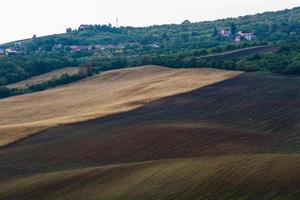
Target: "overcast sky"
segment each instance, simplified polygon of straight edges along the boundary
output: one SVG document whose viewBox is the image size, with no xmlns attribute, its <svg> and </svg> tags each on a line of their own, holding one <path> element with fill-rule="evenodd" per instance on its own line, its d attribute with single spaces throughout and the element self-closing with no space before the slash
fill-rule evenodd
<svg viewBox="0 0 300 200">
<path fill-rule="evenodd" d="M 0 43 L 31 37 L 35 34 L 38 36 L 64 32 L 67 27 L 77 28 L 81 24 L 104 24 L 111 23 L 114 25 L 118 16 L 120 25 L 125 26 L 144 26 L 156 24 L 179 23 L 186 19 L 195 22 L 229 17 L 233 17 L 267 11 L 278 10 L 300 6 L 300 0 L 3 0 L 0 5 Z"/>
</svg>

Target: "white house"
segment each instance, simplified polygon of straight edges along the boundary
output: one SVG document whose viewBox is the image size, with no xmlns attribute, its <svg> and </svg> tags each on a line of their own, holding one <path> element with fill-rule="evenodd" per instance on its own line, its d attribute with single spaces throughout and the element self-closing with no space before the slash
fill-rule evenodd
<svg viewBox="0 0 300 200">
<path fill-rule="evenodd" d="M 250 32 L 244 33 L 241 31 L 240 30 L 237 34 L 235 41 L 238 42 L 239 42 L 243 39 L 249 41 L 253 40 L 254 38 L 255 40 L 255 36 L 253 32 Z"/>
<path fill-rule="evenodd" d="M 244 36 L 243 36 L 246 40 L 250 41 L 254 39 L 255 37 L 254 33 L 244 33 Z"/>
<path fill-rule="evenodd" d="M 6 48 L 8 49 L 5 49 L 5 55 L 7 56 L 11 55 L 15 55 L 18 54 L 18 51 L 15 50 L 10 48 Z"/>
</svg>

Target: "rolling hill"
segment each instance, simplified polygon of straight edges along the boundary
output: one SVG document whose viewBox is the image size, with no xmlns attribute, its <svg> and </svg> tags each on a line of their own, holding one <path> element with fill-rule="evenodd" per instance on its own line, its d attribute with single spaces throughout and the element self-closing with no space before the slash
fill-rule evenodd
<svg viewBox="0 0 300 200">
<path fill-rule="evenodd" d="M 181 93 L 176 93 L 130 109 L 110 115 L 77 123 L 63 125 L 46 129 L 35 135 L 1 148 L 0 155 L 0 199 L 6 199 L 121 199 L 179 199 L 183 200 L 200 199 L 300 199 L 299 153 L 300 149 L 300 81 L 298 76 L 284 76 L 272 74 L 244 73 L 211 84 Z M 154 76 L 157 69 L 147 67 L 134 69 Z M 131 94 L 140 91 L 135 88 Z M 161 75 L 161 70 L 170 70 L 158 68 Z M 173 73 L 168 79 L 175 77 Z M 178 82 L 171 83 L 178 86 Z"/>
<path fill-rule="evenodd" d="M 0 45 L 1 49 L 11 53 L 3 54 L 0 59 L 0 200 L 258 200 L 300 200 L 300 75 L 300 25 L 300 7 L 280 11 L 195 23 L 186 20 L 180 24 L 158 25 L 147 27 L 114 27 L 110 25 L 89 25 L 73 30 L 69 27 L 66 33 L 44 36 Z M 57 80 L 49 80 L 64 73 L 75 74 L 80 66 L 87 70 L 73 77 L 64 76 Z M 238 32 L 253 36 L 235 43 Z M 221 33 L 231 30 L 228 36 Z M 37 85 L 23 89 L 32 83 Z M 198 68 L 204 66 L 213 68 Z"/>
<path fill-rule="evenodd" d="M 68 123 L 82 121 L 115 113 L 128 111 L 144 105 L 159 98 L 177 94 L 195 89 L 239 75 L 242 72 L 235 72 L 210 69 L 175 69 L 153 66 L 146 66 L 137 68 L 118 70 L 106 72 L 88 79 L 64 86 L 41 92 L 12 97 L 0 100 L 0 111 L 1 115 L 6 117 L 0 118 L 0 146 L 5 145 L 28 136 L 46 128 Z"/>
<path fill-rule="evenodd" d="M 6 181 L 1 184 L 0 193 L 0 199 L 21 200 L 29 200 L 33 199 L 54 200 L 58 199 L 71 200 L 79 200 L 83 199 L 96 200 L 102 199 L 117 200 L 129 200 L 133 199 L 154 200 L 180 199 L 197 200 L 201 199 L 206 200 L 225 199 L 223 200 L 242 199 L 258 199 L 262 200 L 277 199 L 299 199 L 300 195 L 299 187 L 300 181 L 299 176 L 300 156 L 272 155 L 249 155 L 247 156 L 235 156 L 195 159 L 163 160 L 162 161 L 126 164 L 66 171 L 42 174 L 10 181 Z"/>
</svg>

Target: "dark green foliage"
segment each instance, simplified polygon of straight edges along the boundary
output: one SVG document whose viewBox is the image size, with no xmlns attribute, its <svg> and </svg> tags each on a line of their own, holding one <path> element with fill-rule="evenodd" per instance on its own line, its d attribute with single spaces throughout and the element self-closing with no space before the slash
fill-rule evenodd
<svg viewBox="0 0 300 200">
<path fill-rule="evenodd" d="M 237 28 L 234 22 L 233 24 L 232 22 L 231 27 L 231 35 L 234 36 L 235 35 L 237 31 Z"/>
<path fill-rule="evenodd" d="M 28 87 L 27 91 L 24 92 L 34 92 L 44 90 L 46 89 L 55 87 L 61 85 L 70 83 L 81 79 L 86 77 L 88 76 L 84 74 L 80 74 L 72 75 L 64 74 L 59 77 L 60 78 L 55 78 L 40 84 L 33 85 Z"/>
<path fill-rule="evenodd" d="M 78 74 L 72 75 L 64 74 L 62 75 L 58 78 L 54 78 L 50 80 L 43 83 L 38 84 L 29 86 L 28 88 L 22 89 L 10 89 L 6 87 L 0 87 L 0 98 L 1 98 L 18 95 L 28 93 L 40 91 L 45 90 L 49 88 L 53 88 L 58 86 L 66 84 L 91 76 L 97 72 L 94 71 L 89 71 L 85 72 L 79 72 Z"/>
<path fill-rule="evenodd" d="M 38 54 L 20 55 L 12 57 L 0 57 L 0 85 L 4 85 L 26 79 L 36 75 L 42 74 L 53 70 L 65 67 L 74 66 L 78 66 L 77 62 L 73 59 L 69 57 L 69 55 L 58 53 L 42 53 Z"/>
<path fill-rule="evenodd" d="M 289 63 L 285 69 L 284 73 L 291 74 L 300 74 L 300 53 L 297 53 L 293 58 L 290 63 Z"/>
<path fill-rule="evenodd" d="M 216 27 L 214 29 L 213 35 L 214 37 L 218 36 L 218 31 Z"/>
<path fill-rule="evenodd" d="M 10 96 L 10 90 L 6 87 L 0 87 L 0 98 L 1 98 L 5 97 Z"/>
<path fill-rule="evenodd" d="M 207 54 L 206 50 L 189 51 L 172 54 L 152 55 L 148 55 L 132 57 L 114 57 L 110 58 L 91 56 L 84 60 L 85 66 L 90 66 L 86 72 L 77 74 L 72 76 L 65 74 L 58 78 L 53 79 L 43 83 L 31 86 L 26 89 L 22 90 L 13 89 L 11 90 L 5 87 L 1 87 L 0 92 L 0 98 L 26 93 L 39 91 L 76 81 L 101 72 L 119 68 L 132 67 L 146 65 L 159 65 L 176 68 L 205 67 L 220 68 L 230 70 L 237 70 L 249 72 L 260 71 L 266 71 L 285 74 L 300 74 L 300 45 L 287 45 L 281 47 L 277 52 L 269 54 L 260 55 L 216 61 L 211 61 L 199 58 L 198 56 Z M 210 51 L 218 52 L 238 47 L 226 46 L 222 48 L 221 47 L 212 49 Z"/>
<path fill-rule="evenodd" d="M 16 95 L 22 94 L 22 91 L 17 89 L 10 89 L 6 87 L 0 87 L 0 98 L 3 98 Z"/>
</svg>

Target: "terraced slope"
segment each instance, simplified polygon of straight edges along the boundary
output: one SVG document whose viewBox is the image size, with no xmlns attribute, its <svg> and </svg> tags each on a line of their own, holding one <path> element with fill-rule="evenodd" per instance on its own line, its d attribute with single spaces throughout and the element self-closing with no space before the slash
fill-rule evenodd
<svg viewBox="0 0 300 200">
<path fill-rule="evenodd" d="M 64 74 L 68 74 L 71 75 L 75 74 L 79 72 L 79 68 L 77 67 L 68 67 L 64 68 L 56 70 L 37 76 L 35 76 L 29 79 L 15 83 L 7 85 L 7 87 L 12 88 L 25 88 L 31 85 L 39 84 L 47 81 L 53 79 L 51 78 L 59 77 Z"/>
<path fill-rule="evenodd" d="M 3 117 L 0 118 L 0 146 L 2 146 L 26 137 L 44 129 L 62 124 L 82 121 L 108 115 L 110 114 L 128 111 L 142 106 L 160 98 L 185 92 L 237 76 L 240 72 L 225 71 L 212 69 L 173 69 L 155 66 L 147 66 L 143 67 L 110 71 L 99 75 L 73 84 L 41 92 L 12 97 L 0 100 L 0 112 Z"/>
</svg>

